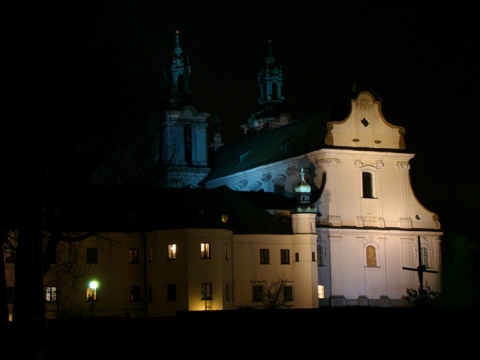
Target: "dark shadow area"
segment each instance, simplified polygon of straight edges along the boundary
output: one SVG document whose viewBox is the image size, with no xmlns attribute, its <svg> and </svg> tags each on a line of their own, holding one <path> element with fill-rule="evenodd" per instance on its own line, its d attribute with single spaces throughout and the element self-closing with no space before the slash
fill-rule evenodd
<svg viewBox="0 0 480 360">
<path fill-rule="evenodd" d="M 330 354 L 363 356 L 367 353 L 407 356 L 427 355 L 432 356 L 442 355 L 447 351 L 455 351 L 456 355 L 470 355 L 478 348 L 479 332 L 478 318 L 469 311 L 448 311 L 412 308 L 392 308 L 348 307 L 338 308 L 272 310 L 254 310 L 181 312 L 171 317 L 143 318 L 126 317 L 49 320 L 44 360 L 70 359 L 77 358 L 101 359 L 114 357 L 146 356 L 157 358 L 173 353 L 178 356 L 196 353 L 200 356 L 206 352 L 211 355 L 220 351 L 226 356 L 268 356 L 284 355 L 286 351 L 297 351 L 307 354 Z M 2 338 L 12 351 L 23 346 L 13 332 Z"/>
</svg>

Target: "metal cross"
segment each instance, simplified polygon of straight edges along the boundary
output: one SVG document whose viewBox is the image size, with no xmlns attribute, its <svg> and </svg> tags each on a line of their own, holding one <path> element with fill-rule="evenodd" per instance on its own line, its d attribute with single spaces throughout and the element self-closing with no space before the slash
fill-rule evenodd
<svg viewBox="0 0 480 360">
<path fill-rule="evenodd" d="M 420 289 L 422 292 L 424 288 L 423 281 L 423 274 L 424 272 L 433 273 L 437 273 L 437 271 L 429 270 L 427 270 L 426 266 L 422 264 L 421 253 L 421 239 L 419 235 L 418 237 L 418 262 L 419 264 L 417 268 L 402 267 L 403 269 L 412 271 L 416 271 L 418 274 L 420 285 Z"/>
</svg>

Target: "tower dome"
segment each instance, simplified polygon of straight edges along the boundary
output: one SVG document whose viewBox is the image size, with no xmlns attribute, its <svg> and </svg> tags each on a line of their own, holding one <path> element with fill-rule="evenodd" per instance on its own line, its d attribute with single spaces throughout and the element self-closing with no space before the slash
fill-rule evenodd
<svg viewBox="0 0 480 360">
<path fill-rule="evenodd" d="M 305 175 L 303 169 L 303 167 L 300 173 L 301 177 L 301 181 L 299 183 L 295 188 L 295 191 L 297 194 L 302 193 L 310 193 L 311 191 L 311 187 L 305 180 Z"/>
</svg>

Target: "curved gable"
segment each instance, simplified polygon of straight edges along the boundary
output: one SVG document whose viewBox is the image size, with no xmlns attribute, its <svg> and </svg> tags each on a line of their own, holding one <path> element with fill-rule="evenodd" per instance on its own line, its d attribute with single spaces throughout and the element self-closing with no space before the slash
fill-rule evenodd
<svg viewBox="0 0 480 360">
<path fill-rule="evenodd" d="M 342 121 L 332 121 L 327 124 L 328 132 L 325 139 L 326 144 L 332 146 L 360 148 L 391 149 L 405 150 L 405 144 L 404 139 L 405 129 L 399 126 L 395 126 L 389 123 L 383 116 L 381 109 L 381 102 L 375 100 L 371 93 L 365 91 L 359 93 L 356 99 L 352 99 L 351 111 L 348 117 Z"/>
</svg>

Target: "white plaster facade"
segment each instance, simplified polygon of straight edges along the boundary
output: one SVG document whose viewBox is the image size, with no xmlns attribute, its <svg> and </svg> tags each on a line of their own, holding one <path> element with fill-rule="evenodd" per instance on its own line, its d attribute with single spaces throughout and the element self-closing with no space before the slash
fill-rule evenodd
<svg viewBox="0 0 480 360">
<path fill-rule="evenodd" d="M 211 188 L 224 185 L 236 190 L 259 190 L 282 193 L 293 198 L 295 185 L 299 182 L 299 169 L 310 169 L 310 183 L 323 191 L 315 204 L 317 208 L 316 227 L 319 248 L 325 256 L 323 265 L 318 267 L 318 284 L 324 287 L 324 297 L 344 305 L 358 305 L 360 299 L 368 298 L 370 304 L 379 304 L 382 298 L 395 305 L 403 304 L 407 288 L 419 288 L 419 278 L 417 272 L 403 269 L 404 267 L 415 268 L 419 266 L 418 242 L 420 238 L 424 264 L 429 272 L 424 272 L 424 284 L 434 291 L 441 292 L 441 236 L 440 223 L 437 215 L 420 204 L 412 189 L 409 175 L 410 161 L 415 155 L 405 152 L 404 134 L 405 130 L 386 121 L 381 111 L 381 105 L 369 92 L 361 92 L 352 102 L 351 112 L 345 120 L 328 122 L 324 148 L 299 156 L 257 167 L 206 182 L 206 187 Z M 376 263 L 368 265 L 366 249 L 369 244 L 375 248 Z M 371 191 L 365 195 L 363 186 L 365 181 L 371 181 Z M 369 173 L 369 180 L 362 178 L 364 172 Z"/>
</svg>

